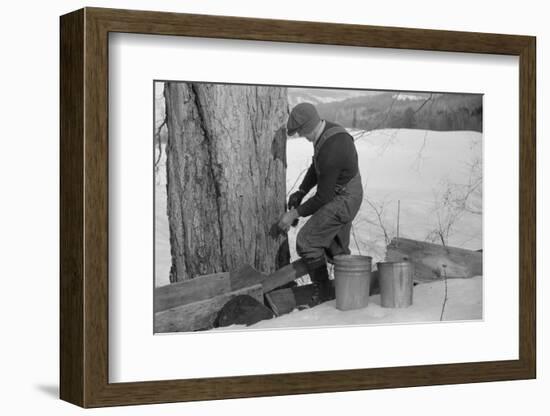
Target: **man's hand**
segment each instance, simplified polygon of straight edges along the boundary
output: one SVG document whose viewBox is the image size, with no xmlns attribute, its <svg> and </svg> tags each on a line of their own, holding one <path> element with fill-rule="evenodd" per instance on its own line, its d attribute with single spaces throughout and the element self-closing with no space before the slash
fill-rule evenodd
<svg viewBox="0 0 550 416">
<path fill-rule="evenodd" d="M 283 214 L 280 218 L 277 225 L 283 232 L 287 232 L 291 225 L 299 216 L 296 209 L 291 209 L 291 210 Z"/>
<path fill-rule="evenodd" d="M 300 206 L 301 202 L 306 194 L 307 193 L 302 190 L 301 189 L 297 191 L 290 195 L 288 202 L 288 209 L 290 210 L 294 208 L 298 208 Z M 292 228 L 298 225 L 298 218 L 296 218 L 291 224 Z"/>
<path fill-rule="evenodd" d="M 305 195 L 305 191 L 299 190 L 290 195 L 288 202 L 288 209 L 290 209 L 297 208 L 301 203 Z"/>
</svg>

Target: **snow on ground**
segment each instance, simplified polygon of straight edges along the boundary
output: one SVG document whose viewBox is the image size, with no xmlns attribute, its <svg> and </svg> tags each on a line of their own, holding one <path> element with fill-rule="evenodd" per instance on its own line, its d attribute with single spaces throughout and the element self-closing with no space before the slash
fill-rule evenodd
<svg viewBox="0 0 550 416">
<path fill-rule="evenodd" d="M 437 281 L 432 283 L 416 285 L 413 291 L 413 304 L 407 308 L 383 308 L 380 304 L 380 295 L 370 296 L 368 307 L 360 309 L 347 311 L 341 311 L 335 308 L 335 301 L 326 302 L 313 308 L 301 311 L 295 310 L 288 314 L 273 319 L 261 321 L 248 327 L 241 325 L 235 325 L 217 330 L 267 329 L 284 328 L 297 328 L 338 326 L 347 325 L 374 325 L 400 323 L 439 322 L 445 294 L 445 281 Z M 448 279 L 448 296 L 442 321 L 482 320 L 482 277 L 478 276 L 470 279 Z"/>
</svg>

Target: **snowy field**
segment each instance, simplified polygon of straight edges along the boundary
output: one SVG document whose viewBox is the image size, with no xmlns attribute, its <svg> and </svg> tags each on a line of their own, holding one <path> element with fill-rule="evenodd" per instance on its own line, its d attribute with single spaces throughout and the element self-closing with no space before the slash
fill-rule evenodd
<svg viewBox="0 0 550 416">
<path fill-rule="evenodd" d="M 399 236 L 425 241 L 427 236 L 438 227 L 437 216 L 437 207 L 448 184 L 467 184 L 472 180 L 472 163 L 481 160 L 482 142 L 480 133 L 467 131 L 453 132 L 396 129 L 392 130 L 379 130 L 366 133 L 357 131 L 350 132 L 355 136 L 365 197 L 359 213 L 354 222 L 351 243 L 352 253 L 372 256 L 374 262 L 383 260 L 386 244 L 382 223 L 389 238 L 397 235 L 397 207 L 400 200 Z M 166 213 L 166 193 L 165 156 L 164 152 L 155 177 L 155 286 L 169 284 L 170 254 L 168 221 Z M 482 248 L 482 215 L 464 211 L 454 223 L 447 241 L 447 245 L 477 250 Z M 298 187 L 305 172 L 310 163 L 313 150 L 311 143 L 301 137 L 287 141 L 287 194 Z M 289 237 L 292 259 L 296 259 L 295 240 L 298 231 L 307 219 L 300 219 L 300 224 L 289 232 Z M 481 208 L 481 193 L 471 196 L 473 205 Z M 375 209 L 382 211 L 379 219 Z"/>
<path fill-rule="evenodd" d="M 407 308 L 385 308 L 381 306 L 380 295 L 374 295 L 369 298 L 369 303 L 366 308 L 356 310 L 342 311 L 336 309 L 334 300 L 303 311 L 295 310 L 288 314 L 272 319 L 261 321 L 248 327 L 236 325 L 215 330 L 264 329 L 280 329 L 294 327 L 304 328 L 321 326 L 326 327 L 348 325 L 379 325 L 403 323 L 420 323 L 439 322 L 441 317 L 442 305 L 445 294 L 445 283 L 440 281 L 414 286 L 413 297 L 413 304 Z M 482 280 L 481 275 L 470 279 L 448 279 L 448 291 L 449 295 L 445 308 L 442 321 L 453 321 L 480 320 L 482 316 Z"/>
</svg>

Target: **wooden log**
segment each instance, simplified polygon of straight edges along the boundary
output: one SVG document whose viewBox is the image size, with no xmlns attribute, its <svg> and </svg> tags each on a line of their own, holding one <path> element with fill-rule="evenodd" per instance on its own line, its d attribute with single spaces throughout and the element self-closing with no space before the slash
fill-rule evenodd
<svg viewBox="0 0 550 416">
<path fill-rule="evenodd" d="M 271 319 L 275 316 L 272 310 L 256 299 L 247 295 L 240 295 L 234 297 L 227 302 L 218 313 L 213 326 L 220 328 L 235 325 L 244 325 L 249 326 L 261 321 Z"/>
<path fill-rule="evenodd" d="M 219 273 L 207 275 L 161 287 L 155 289 L 154 309 L 155 313 L 155 332 L 170 332 L 193 331 L 199 329 L 209 328 L 212 324 L 216 314 L 230 298 L 240 294 L 250 294 L 263 304 L 263 294 L 288 283 L 306 274 L 307 270 L 303 261 L 299 260 L 280 269 L 268 276 L 261 273 L 250 265 L 245 265 L 229 273 Z"/>
<path fill-rule="evenodd" d="M 238 295 L 248 295 L 263 303 L 263 293 L 261 284 L 256 284 L 236 291 L 232 291 L 207 299 L 175 307 L 155 313 L 154 328 L 154 333 L 179 332 L 194 331 L 212 328 L 217 315 L 221 308 L 232 298 Z"/>
<path fill-rule="evenodd" d="M 196 278 L 159 287 L 154 290 L 154 311 L 157 312 L 169 309 L 174 307 L 204 300 L 226 293 L 231 292 L 232 288 L 230 277 L 230 273 L 217 273 L 196 277 Z"/>
<path fill-rule="evenodd" d="M 250 265 L 245 265 L 229 273 L 219 273 L 202 276 L 189 280 L 175 283 L 155 289 L 155 300 L 154 304 L 155 316 L 155 332 L 179 332 L 210 328 L 213 323 L 218 312 L 232 297 L 243 294 L 248 294 L 263 304 L 263 294 L 276 288 L 284 285 L 306 274 L 307 270 L 303 261 L 299 260 L 280 269 L 268 276 L 260 272 Z M 291 300 L 295 303 L 295 296 L 291 289 L 285 296 L 276 295 L 278 305 Z M 307 295 L 303 293 L 306 289 L 301 289 L 296 292 L 300 299 Z M 284 306 L 284 313 L 290 312 L 294 306 Z"/>
<path fill-rule="evenodd" d="M 307 274 L 307 269 L 304 261 L 300 259 L 288 265 L 281 268 L 268 276 L 263 280 L 262 284 L 264 293 L 267 293 L 273 290 L 297 279 L 298 278 Z"/>
<path fill-rule="evenodd" d="M 405 259 L 414 264 L 414 272 L 413 279 L 417 282 L 427 282 L 444 278 L 443 269 L 442 264 L 446 265 L 445 271 L 447 278 L 468 278 L 482 274 L 482 252 L 455 247 L 446 246 L 404 238 L 394 238 L 387 247 L 385 261 L 402 261 Z"/>
<path fill-rule="evenodd" d="M 208 299 L 215 296 L 253 286 L 262 283 L 267 276 L 261 273 L 249 265 L 245 265 L 240 268 L 229 273 L 218 273 L 201 276 L 192 279 L 163 286 L 155 289 L 154 300 L 154 311 L 157 312 L 186 304 Z"/>
</svg>

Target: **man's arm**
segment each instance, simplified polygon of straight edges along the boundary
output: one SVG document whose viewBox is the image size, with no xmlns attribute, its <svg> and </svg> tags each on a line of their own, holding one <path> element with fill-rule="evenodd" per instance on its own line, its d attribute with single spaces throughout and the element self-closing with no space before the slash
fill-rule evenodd
<svg viewBox="0 0 550 416">
<path fill-rule="evenodd" d="M 317 177 L 316 173 L 313 162 L 309 168 L 299 188 L 303 193 L 305 196 L 316 184 L 317 186 Z"/>
<path fill-rule="evenodd" d="M 306 217 L 314 213 L 325 204 L 333 199 L 335 194 L 335 188 L 339 172 L 339 167 L 329 164 L 325 164 L 321 170 L 316 194 L 305 202 L 304 204 L 300 205 L 297 209 L 298 214 L 302 217 Z"/>
</svg>

